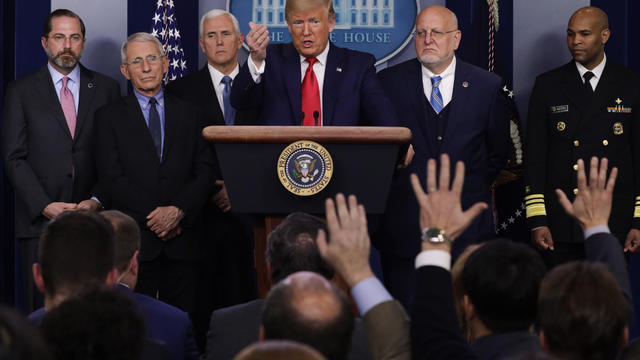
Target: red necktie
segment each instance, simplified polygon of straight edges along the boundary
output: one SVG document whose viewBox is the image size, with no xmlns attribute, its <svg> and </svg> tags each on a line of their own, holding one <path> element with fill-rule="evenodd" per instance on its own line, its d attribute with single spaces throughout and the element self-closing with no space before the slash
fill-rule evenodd
<svg viewBox="0 0 640 360">
<path fill-rule="evenodd" d="M 321 108 L 320 103 L 320 93 L 317 79 L 313 70 L 313 66 L 317 59 L 315 58 L 308 58 L 306 61 L 310 64 L 309 65 L 306 71 L 302 84 L 302 111 L 304 114 L 303 126 L 320 126 L 320 112 Z M 317 112 L 317 117 L 313 114 Z"/>
<path fill-rule="evenodd" d="M 62 87 L 60 93 L 60 100 L 62 109 L 65 116 L 68 127 L 72 138 L 74 137 L 74 135 L 76 124 L 76 113 L 73 95 L 67 86 L 69 78 L 65 76 L 62 80 L 63 82 Z"/>
</svg>

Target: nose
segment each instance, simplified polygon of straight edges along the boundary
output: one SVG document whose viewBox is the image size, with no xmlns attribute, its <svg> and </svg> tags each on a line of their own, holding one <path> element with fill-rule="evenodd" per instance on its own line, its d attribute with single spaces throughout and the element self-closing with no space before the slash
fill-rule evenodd
<svg viewBox="0 0 640 360">
<path fill-rule="evenodd" d="M 310 25 L 306 20 L 303 24 L 303 35 L 310 35 Z"/>
<path fill-rule="evenodd" d="M 145 59 L 144 59 L 141 64 L 141 68 L 143 72 L 149 72 L 151 69 L 150 63 Z"/>
<path fill-rule="evenodd" d="M 70 48 L 71 46 L 71 37 L 67 36 L 64 39 L 63 44 L 65 49 L 66 48 Z"/>
<path fill-rule="evenodd" d="M 219 36 L 218 36 L 214 39 L 216 39 L 216 43 L 217 45 L 221 45 L 223 44 L 223 40 L 221 35 Z"/>
</svg>

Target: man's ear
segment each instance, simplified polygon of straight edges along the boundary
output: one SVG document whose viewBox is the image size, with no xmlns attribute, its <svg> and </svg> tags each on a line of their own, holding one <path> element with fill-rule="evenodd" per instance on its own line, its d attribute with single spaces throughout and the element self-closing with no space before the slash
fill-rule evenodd
<svg viewBox="0 0 640 360">
<path fill-rule="evenodd" d="M 45 285 L 42 274 L 42 270 L 41 266 L 37 263 L 34 263 L 32 266 L 33 277 L 35 284 L 39 291 L 43 294 L 45 294 Z"/>
<path fill-rule="evenodd" d="M 110 287 L 112 287 L 116 285 L 118 280 L 118 273 L 117 269 L 113 268 L 107 275 L 105 280 L 105 284 Z"/>
<path fill-rule="evenodd" d="M 138 276 L 139 262 L 138 260 L 139 250 L 136 250 L 133 255 L 129 262 L 128 269 L 131 274 L 135 276 Z"/>
<path fill-rule="evenodd" d="M 468 296 L 469 295 L 464 295 L 463 298 L 463 310 L 465 319 L 468 321 L 476 317 L 475 312 L 475 308 L 473 304 L 470 300 Z"/>
</svg>

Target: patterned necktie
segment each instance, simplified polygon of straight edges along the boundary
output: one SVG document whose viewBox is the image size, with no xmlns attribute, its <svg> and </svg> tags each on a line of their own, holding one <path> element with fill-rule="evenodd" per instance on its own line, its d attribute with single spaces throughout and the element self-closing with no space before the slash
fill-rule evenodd
<svg viewBox="0 0 640 360">
<path fill-rule="evenodd" d="M 224 76 L 220 82 L 224 84 L 223 95 L 224 117 L 225 125 L 233 125 L 236 113 L 236 110 L 231 106 L 230 101 L 230 97 L 231 85 L 232 79 L 228 76 Z"/>
<path fill-rule="evenodd" d="M 432 86 L 432 90 L 430 98 L 430 102 L 434 110 L 438 114 L 442 111 L 443 107 L 443 99 L 439 89 L 439 85 L 442 78 L 439 76 L 435 76 L 431 78 Z"/>
<path fill-rule="evenodd" d="M 162 159 L 162 147 L 161 128 L 160 117 L 156 107 L 157 100 L 153 96 L 149 101 L 150 106 L 149 113 L 149 125 L 148 125 L 157 153 L 159 159 Z"/>
<path fill-rule="evenodd" d="M 62 109 L 70 132 L 72 138 L 74 138 L 75 129 L 76 125 L 76 113 L 74 100 L 73 95 L 67 86 L 69 77 L 65 76 L 62 80 L 63 84 L 60 93 L 60 100 Z"/>
<path fill-rule="evenodd" d="M 584 88 L 588 95 L 593 95 L 594 91 L 591 84 L 590 83 L 590 79 L 594 77 L 595 76 L 591 71 L 587 71 L 583 76 L 584 80 Z"/>
<path fill-rule="evenodd" d="M 302 111 L 304 114 L 303 126 L 319 126 L 320 112 L 320 93 L 317 79 L 313 70 L 313 66 L 317 59 L 315 58 L 310 58 L 306 60 L 309 64 L 302 83 Z"/>
</svg>

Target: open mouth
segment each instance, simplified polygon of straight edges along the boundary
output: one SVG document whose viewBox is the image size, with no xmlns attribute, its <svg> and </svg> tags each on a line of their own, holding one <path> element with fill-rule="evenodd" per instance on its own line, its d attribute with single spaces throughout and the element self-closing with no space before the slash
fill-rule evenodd
<svg viewBox="0 0 640 360">
<path fill-rule="evenodd" d="M 312 46 L 313 44 L 313 42 L 309 40 L 305 41 L 303 41 L 303 46 L 306 48 L 308 48 Z"/>
</svg>

